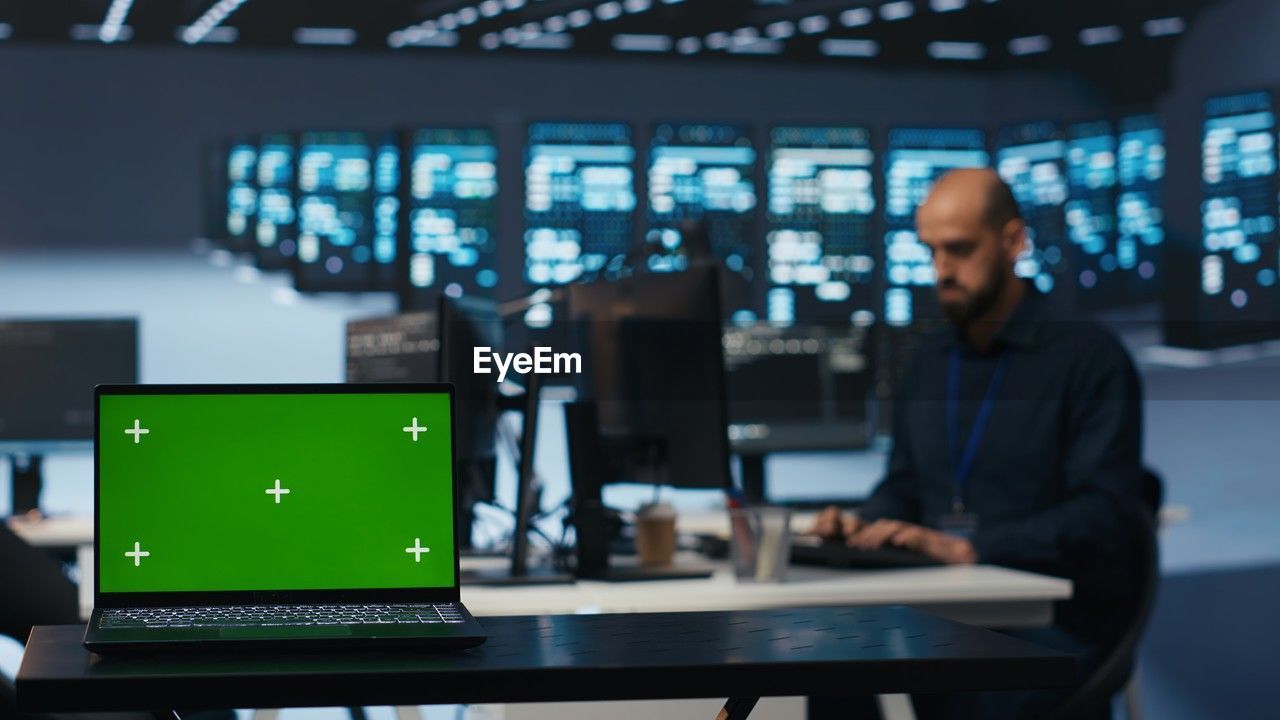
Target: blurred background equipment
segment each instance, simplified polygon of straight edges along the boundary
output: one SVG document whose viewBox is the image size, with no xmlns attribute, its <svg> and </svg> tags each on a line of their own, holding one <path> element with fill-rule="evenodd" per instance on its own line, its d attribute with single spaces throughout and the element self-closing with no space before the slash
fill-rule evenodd
<svg viewBox="0 0 1280 720">
<path fill-rule="evenodd" d="M 94 430 L 93 386 L 100 384 L 138 382 L 138 323 L 136 319 L 104 319 L 0 321 L 0 452 L 8 455 L 11 464 L 12 514 L 18 514 L 38 509 L 42 482 L 42 468 L 44 454 L 79 450 L 82 454 L 91 450 Z"/>
</svg>

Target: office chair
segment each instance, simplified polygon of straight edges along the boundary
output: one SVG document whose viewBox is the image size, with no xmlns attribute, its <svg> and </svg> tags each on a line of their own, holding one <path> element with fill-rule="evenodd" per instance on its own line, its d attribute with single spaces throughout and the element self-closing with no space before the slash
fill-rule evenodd
<svg viewBox="0 0 1280 720">
<path fill-rule="evenodd" d="M 76 623 L 80 621 L 78 595 L 75 585 L 64 574 L 60 563 L 42 550 L 32 546 L 13 533 L 4 523 L 0 521 L 0 589 L 0 629 L 0 633 L 22 641 L 27 638 L 33 625 Z M 76 715 L 52 715 L 19 713 L 16 704 L 16 691 L 11 679 L 0 671 L 0 717 L 30 720 L 45 719 L 72 720 Z M 151 715 L 131 713 L 127 714 L 94 714 L 94 720 L 143 720 Z"/>
<path fill-rule="evenodd" d="M 1163 499 L 1163 483 L 1159 475 L 1149 469 L 1144 469 L 1140 488 L 1143 512 L 1135 513 L 1140 557 L 1141 591 L 1136 601 L 1132 620 L 1111 651 L 1098 668 L 1081 686 L 1058 707 L 1046 716 L 1046 720 L 1070 720 L 1081 717 L 1109 717 L 1111 698 L 1123 689 L 1129 680 L 1136 662 L 1137 652 L 1156 598 L 1159 581 L 1159 554 L 1156 533 L 1157 518 Z"/>
<path fill-rule="evenodd" d="M 32 546 L 17 536 L 4 523 L 0 521 L 0 633 L 25 642 L 33 625 L 75 623 L 80 621 L 78 594 L 75 585 L 66 577 L 59 562 L 42 550 Z"/>
</svg>

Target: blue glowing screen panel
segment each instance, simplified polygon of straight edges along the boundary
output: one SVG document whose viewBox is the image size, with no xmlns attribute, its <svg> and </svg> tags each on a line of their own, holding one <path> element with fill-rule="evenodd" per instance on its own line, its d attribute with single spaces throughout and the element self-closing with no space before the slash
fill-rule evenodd
<svg viewBox="0 0 1280 720">
<path fill-rule="evenodd" d="M 562 285 L 586 276 L 591 278 L 605 271 L 622 269 L 632 238 L 632 222 L 636 204 L 634 169 L 635 154 L 629 125 L 618 123 L 578 123 L 538 122 L 529 126 L 525 168 L 524 243 L 525 254 L 524 277 L 530 286 Z"/>
<path fill-rule="evenodd" d="M 227 152 L 226 171 L 227 175 L 225 232 L 226 246 L 233 251 L 251 251 L 254 244 L 253 222 L 257 211 L 257 197 L 256 172 L 258 149 L 256 142 L 242 141 L 233 141 Z"/>
<path fill-rule="evenodd" d="M 253 226 L 256 265 L 263 269 L 283 269 L 291 267 L 297 250 L 294 199 L 295 140 L 290 134 L 272 134 L 261 137 L 256 165 L 257 209 Z"/>
<path fill-rule="evenodd" d="M 868 129 L 847 127 L 776 127 L 771 130 L 767 177 L 767 228 L 765 243 L 767 271 L 766 318 L 772 324 L 789 324 L 796 321 L 839 321 L 864 326 L 874 320 L 880 302 L 874 290 L 878 263 L 871 222 L 877 205 L 873 178 L 875 158 Z"/>
<path fill-rule="evenodd" d="M 937 178 L 951 169 L 987 167 L 989 163 L 984 132 L 976 129 L 944 128 L 922 129 L 899 128 L 890 130 L 884 160 L 885 186 L 884 217 L 885 224 L 884 249 L 885 286 L 882 316 L 890 326 L 905 326 L 920 318 L 938 318 L 937 302 L 932 289 L 935 277 L 930 251 L 919 241 L 915 224 L 915 211 L 927 196 Z"/>
<path fill-rule="evenodd" d="M 497 148 L 493 131 L 481 128 L 431 128 L 416 130 L 410 138 L 408 184 L 407 243 L 402 305 L 403 310 L 433 308 L 441 291 L 456 297 L 466 294 L 494 295 L 498 280 L 496 261 Z"/>
<path fill-rule="evenodd" d="M 299 291 L 358 291 L 376 289 L 373 250 L 374 225 L 372 216 L 374 199 L 373 176 L 374 152 L 368 134 L 361 132 L 305 132 L 300 135 L 298 154 L 298 250 L 295 268 L 295 285 Z"/>
<path fill-rule="evenodd" d="M 1027 230 L 1027 249 L 1014 266 L 1019 277 L 1030 278 L 1040 291 L 1048 293 L 1058 287 L 1068 273 L 1071 266 L 1081 264 L 1075 252 L 1068 255 L 1065 240 L 1066 233 L 1064 211 L 1068 193 L 1067 174 L 1065 164 L 1066 144 L 1058 125 L 1048 122 L 1037 122 L 1001 128 L 997 139 L 996 166 L 999 175 L 1011 188 L 1020 208 Z"/>
<path fill-rule="evenodd" d="M 740 274 L 749 286 L 757 276 L 755 235 L 753 229 L 757 199 L 755 180 L 756 154 L 747 128 L 725 124 L 683 124 L 663 123 L 655 127 L 650 148 L 647 171 L 648 187 L 648 219 L 644 264 L 651 271 L 672 271 L 686 268 L 691 254 L 697 255 L 701 249 L 687 246 L 680 224 L 687 220 L 703 220 L 711 253 L 730 270 Z M 726 315 L 755 315 L 749 300 L 740 299 L 741 307 L 723 308 Z"/>
<path fill-rule="evenodd" d="M 1127 296 L 1133 300 L 1153 300 L 1159 296 L 1159 277 L 1165 233 L 1161 191 L 1165 170 L 1165 139 L 1158 117 L 1151 114 L 1123 117 L 1118 124 L 1118 184 L 1116 204 L 1117 232 L 1117 251 L 1135 256 L 1134 271 L 1127 274 Z"/>
<path fill-rule="evenodd" d="M 1123 251 L 1117 241 L 1116 204 L 1117 164 L 1117 139 L 1110 121 L 1096 121 L 1072 124 L 1067 130 L 1066 166 L 1067 170 L 1068 198 L 1065 207 L 1066 237 L 1077 261 L 1070 280 L 1075 283 L 1082 304 L 1093 307 L 1109 306 L 1125 301 L 1123 274 L 1136 271 L 1137 256 L 1128 245 Z"/>
<path fill-rule="evenodd" d="M 1200 320 L 1263 323 L 1277 319 L 1277 176 L 1276 123 L 1270 93 L 1258 92 L 1212 99 L 1207 101 L 1202 140 L 1202 242 L 1199 250 L 1201 306 Z"/>
<path fill-rule="evenodd" d="M 374 145 L 373 166 L 373 178 L 374 194 L 372 219 L 373 225 L 372 256 L 372 284 L 377 289 L 393 289 L 397 287 L 400 266 L 397 262 L 400 209 L 401 158 L 400 135 L 394 131 L 388 131 L 379 135 Z"/>
</svg>

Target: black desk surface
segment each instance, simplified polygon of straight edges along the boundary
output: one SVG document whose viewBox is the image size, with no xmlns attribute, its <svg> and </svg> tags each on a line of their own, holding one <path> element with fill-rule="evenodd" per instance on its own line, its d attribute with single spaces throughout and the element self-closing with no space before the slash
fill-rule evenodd
<svg viewBox="0 0 1280 720">
<path fill-rule="evenodd" d="M 466 651 L 435 655 L 419 652 L 315 651 L 294 654 L 232 653 L 179 656 L 104 657 L 82 648 L 83 626 L 42 626 L 34 628 L 16 681 L 19 705 L 27 711 L 106 711 L 200 706 L 245 707 L 335 706 L 823 695 L 1047 687 L 1067 685 L 1074 677 L 1074 658 L 1022 641 L 900 607 L 860 607 L 724 612 L 533 616 L 480 618 L 491 637 L 484 646 Z"/>
</svg>

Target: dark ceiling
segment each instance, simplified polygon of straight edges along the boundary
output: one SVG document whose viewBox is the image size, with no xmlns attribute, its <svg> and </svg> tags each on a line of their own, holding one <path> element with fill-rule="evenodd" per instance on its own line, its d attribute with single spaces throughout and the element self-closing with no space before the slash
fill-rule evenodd
<svg viewBox="0 0 1280 720">
<path fill-rule="evenodd" d="M 11 0 L 0 3 L 0 43 L 38 42 L 97 43 L 114 38 L 114 45 L 161 44 L 180 46 L 315 48 L 430 54 L 442 53 L 663 55 L 696 60 L 731 58 L 887 67 L 957 67 L 965 69 L 1059 69 L 1082 74 L 1118 102 L 1149 100 L 1166 85 L 1171 50 L 1210 0 L 358 0 Z M 1125 67 L 1126 84 L 1117 82 L 1117 67 Z"/>
</svg>

